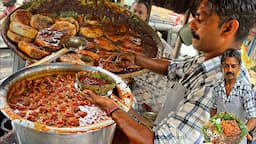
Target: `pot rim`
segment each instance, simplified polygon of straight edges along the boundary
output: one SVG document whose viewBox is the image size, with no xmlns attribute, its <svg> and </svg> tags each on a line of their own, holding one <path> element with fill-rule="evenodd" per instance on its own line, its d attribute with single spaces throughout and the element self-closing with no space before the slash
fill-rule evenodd
<svg viewBox="0 0 256 144">
<path fill-rule="evenodd" d="M 72 127 L 65 127 L 61 128 L 57 127 L 49 126 L 35 122 L 30 121 L 19 116 L 18 116 L 8 104 L 6 98 L 9 90 L 14 83 L 20 80 L 39 73 L 52 72 L 65 71 L 77 71 L 88 70 L 99 71 L 104 73 L 112 77 L 116 82 L 117 86 L 119 86 L 121 91 L 120 90 L 124 103 L 121 103 L 118 98 L 113 95 L 112 94 L 112 98 L 123 105 L 121 107 L 124 111 L 128 111 L 131 107 L 132 103 L 132 94 L 129 88 L 121 78 L 110 72 L 99 67 L 80 65 L 68 63 L 50 63 L 52 64 L 47 64 L 30 67 L 24 68 L 4 79 L 0 85 L 0 110 L 10 119 L 15 123 L 19 124 L 25 127 L 39 131 L 53 133 L 58 133 L 67 134 L 74 133 L 89 132 L 96 131 L 115 124 L 115 122 L 110 118 L 103 120 L 98 123 L 92 124 L 88 126 Z"/>
</svg>

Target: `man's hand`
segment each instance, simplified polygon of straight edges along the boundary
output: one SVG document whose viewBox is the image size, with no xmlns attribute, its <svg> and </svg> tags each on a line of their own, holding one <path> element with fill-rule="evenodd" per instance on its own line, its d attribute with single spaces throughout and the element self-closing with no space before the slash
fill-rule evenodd
<svg viewBox="0 0 256 144">
<path fill-rule="evenodd" d="M 111 115 L 112 119 L 116 122 L 118 126 L 124 133 L 128 138 L 131 144 L 153 144 L 154 138 L 154 133 L 150 130 L 149 129 L 133 120 L 127 113 L 121 110 L 120 110 L 118 111 L 117 111 Z M 89 90 L 84 90 L 83 93 L 87 98 L 89 100 L 96 104 L 104 110 L 106 111 L 108 109 L 116 105 L 112 99 L 104 97 L 98 96 L 96 94 Z"/>
<path fill-rule="evenodd" d="M 104 110 L 105 110 L 105 111 L 111 107 L 114 107 L 112 106 L 116 105 L 114 101 L 112 99 L 105 97 L 96 95 L 95 93 L 90 90 L 84 90 L 83 93 L 84 95 L 88 95 L 87 96 L 86 98 L 100 107 Z"/>
<path fill-rule="evenodd" d="M 134 65 L 135 63 L 135 55 L 131 53 L 123 53 L 121 54 L 117 57 L 115 63 L 116 61 L 116 63 L 119 67 L 123 67 L 124 68 L 130 65 Z"/>
<path fill-rule="evenodd" d="M 246 137 L 247 137 L 247 140 L 252 141 L 252 137 L 249 133 Z"/>
<path fill-rule="evenodd" d="M 256 118 L 251 118 L 247 121 L 246 125 L 248 129 L 248 131 L 250 131 L 254 129 L 255 127 L 256 129 Z M 247 136 L 247 139 L 251 141 L 252 139 L 252 137 L 249 133 Z"/>
<path fill-rule="evenodd" d="M 154 72 L 165 75 L 167 74 L 167 70 L 168 66 L 170 63 L 170 61 L 168 61 L 160 59 L 153 59 L 142 55 L 138 55 L 131 53 L 123 53 L 117 57 L 115 63 L 120 67 L 126 67 L 130 65 L 137 65 L 142 67 L 143 68 L 148 69 Z"/>
</svg>

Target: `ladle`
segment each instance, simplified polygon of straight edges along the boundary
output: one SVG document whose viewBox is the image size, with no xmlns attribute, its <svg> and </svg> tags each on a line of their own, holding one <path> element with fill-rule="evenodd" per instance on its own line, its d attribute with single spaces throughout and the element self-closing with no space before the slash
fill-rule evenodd
<svg viewBox="0 0 256 144">
<path fill-rule="evenodd" d="M 77 36 L 72 36 L 74 37 L 71 37 L 65 41 L 64 45 L 63 43 L 64 48 L 60 49 L 59 51 L 55 52 L 50 55 L 45 57 L 34 63 L 30 65 L 29 66 L 29 67 L 38 65 L 50 62 L 69 52 L 72 51 L 81 50 L 86 48 L 87 46 L 87 40 L 85 38 Z"/>
<path fill-rule="evenodd" d="M 82 94 L 83 94 L 81 89 L 78 84 L 77 81 L 76 81 L 74 85 L 75 89 L 81 93 Z M 106 97 L 110 97 L 112 95 L 113 91 L 114 90 L 109 90 L 106 94 L 102 95 L 98 95 L 101 96 Z"/>
</svg>

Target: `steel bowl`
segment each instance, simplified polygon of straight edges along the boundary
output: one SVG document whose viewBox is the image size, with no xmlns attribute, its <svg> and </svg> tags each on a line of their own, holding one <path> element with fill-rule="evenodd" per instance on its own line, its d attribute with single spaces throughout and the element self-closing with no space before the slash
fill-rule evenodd
<svg viewBox="0 0 256 144">
<path fill-rule="evenodd" d="M 97 73 L 90 71 L 81 71 L 83 72 L 78 72 L 76 75 L 76 83 L 80 89 L 81 90 L 87 89 L 91 90 L 97 94 L 98 95 L 104 96 L 105 95 L 110 91 L 112 91 L 115 87 L 115 81 L 110 77 L 109 76 L 102 73 Z M 96 84 L 86 84 L 83 82 L 81 80 L 82 77 L 86 77 L 88 76 L 101 79 L 102 80 L 104 80 L 109 83 L 108 84 L 104 84 L 100 85 Z"/>
<path fill-rule="evenodd" d="M 0 108 L 3 113 L 11 120 L 19 143 L 26 144 L 65 144 L 110 144 L 112 140 L 116 125 L 114 121 L 110 118 L 101 122 L 87 126 L 79 127 L 75 127 L 61 128 L 49 126 L 44 125 L 24 119 L 18 116 L 10 107 L 7 102 L 7 96 L 9 91 L 15 82 L 28 78 L 32 76 L 45 75 L 56 72 L 78 72 L 82 70 L 93 71 L 99 71 L 112 77 L 116 82 L 116 87 L 118 92 L 117 96 L 111 95 L 112 99 L 116 100 L 120 104 L 122 104 L 121 108 L 125 111 L 128 111 L 131 106 L 132 102 L 132 95 L 129 87 L 125 84 L 123 80 L 114 74 L 103 69 L 99 67 L 95 67 L 87 66 L 77 65 L 66 63 L 53 63 L 55 64 L 50 64 L 31 67 L 22 69 L 6 78 L 0 86 Z"/>
</svg>

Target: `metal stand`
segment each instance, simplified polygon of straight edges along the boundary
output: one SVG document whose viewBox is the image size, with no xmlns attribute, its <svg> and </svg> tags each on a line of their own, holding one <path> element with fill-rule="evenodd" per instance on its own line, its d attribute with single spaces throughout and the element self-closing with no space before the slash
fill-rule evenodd
<svg viewBox="0 0 256 144">
<path fill-rule="evenodd" d="M 13 63 L 12 68 L 13 66 L 13 72 L 15 72 L 24 67 L 25 67 L 26 62 L 15 53 L 13 52 L 12 51 L 13 55 L 12 53 L 13 59 Z"/>
</svg>

